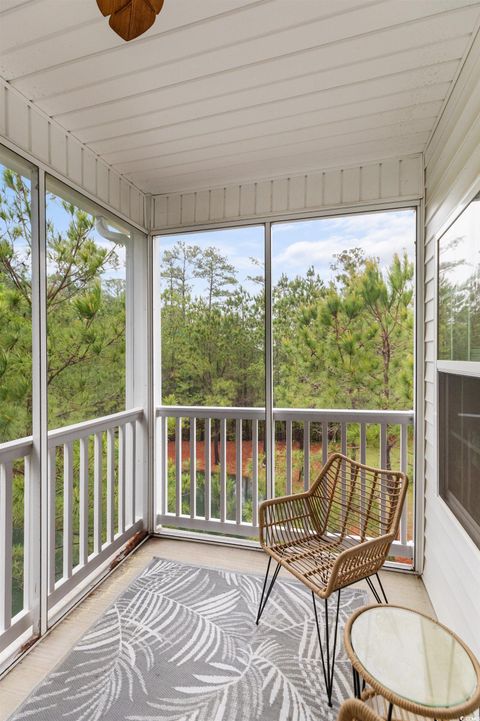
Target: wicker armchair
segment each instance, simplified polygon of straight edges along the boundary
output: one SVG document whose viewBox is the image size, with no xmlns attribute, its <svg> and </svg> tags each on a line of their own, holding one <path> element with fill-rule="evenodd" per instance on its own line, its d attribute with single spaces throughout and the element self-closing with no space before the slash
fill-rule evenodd
<svg viewBox="0 0 480 721">
<path fill-rule="evenodd" d="M 396 537 L 408 484 L 406 474 L 389 470 L 371 468 L 337 453 L 330 456 L 311 488 L 306 492 L 266 501 L 260 505 L 260 543 L 269 556 L 268 564 L 257 616 L 258 625 L 281 566 L 288 570 L 311 590 L 328 699 L 331 704 L 341 589 L 365 578 L 379 604 L 381 599 L 370 577 L 376 575 L 384 600 L 388 602 L 378 574 L 387 557 L 392 542 Z M 330 655 L 328 599 L 336 590 L 337 594 L 336 614 L 333 635 L 333 651 Z M 322 643 L 315 597 L 323 598 L 325 605 L 325 651 Z M 278 563 L 268 585 L 271 559 Z"/>
</svg>

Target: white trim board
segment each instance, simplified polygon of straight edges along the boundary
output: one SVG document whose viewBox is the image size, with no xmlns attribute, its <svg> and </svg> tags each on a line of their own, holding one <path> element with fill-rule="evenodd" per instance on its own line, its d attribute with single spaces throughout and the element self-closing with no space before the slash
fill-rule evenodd
<svg viewBox="0 0 480 721">
<path fill-rule="evenodd" d="M 322 170 L 304 174 L 204 189 L 192 192 L 153 195 L 151 227 L 158 232 L 167 229 L 177 229 L 246 220 L 252 220 L 345 208 L 367 207 L 374 204 L 383 203 L 393 204 L 420 200 L 424 194 L 422 154 L 418 154 L 399 158 L 391 158 L 384 161 L 350 167 Z"/>
</svg>

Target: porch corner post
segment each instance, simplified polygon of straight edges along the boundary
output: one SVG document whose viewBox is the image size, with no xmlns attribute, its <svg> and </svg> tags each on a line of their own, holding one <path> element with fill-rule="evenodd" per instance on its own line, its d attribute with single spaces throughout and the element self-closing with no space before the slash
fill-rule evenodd
<svg viewBox="0 0 480 721">
<path fill-rule="evenodd" d="M 47 376 L 47 317 L 46 294 L 47 271 L 46 258 L 46 175 L 44 169 L 38 168 L 32 189 L 32 301 L 32 366 L 33 374 L 32 405 L 33 451 L 29 480 L 31 484 L 28 516 L 29 530 L 28 553 L 29 603 L 32 616 L 33 636 L 43 635 L 48 630 L 48 619 L 49 559 L 48 546 L 50 518 L 48 512 L 48 415 Z"/>
<path fill-rule="evenodd" d="M 274 498 L 275 492 L 275 470 L 274 463 L 275 441 L 275 428 L 273 414 L 273 347 L 272 318 L 272 278 L 271 245 L 271 223 L 266 221 L 265 226 L 265 368 L 265 410 L 266 414 L 265 433 L 266 477 L 266 499 Z"/>
</svg>

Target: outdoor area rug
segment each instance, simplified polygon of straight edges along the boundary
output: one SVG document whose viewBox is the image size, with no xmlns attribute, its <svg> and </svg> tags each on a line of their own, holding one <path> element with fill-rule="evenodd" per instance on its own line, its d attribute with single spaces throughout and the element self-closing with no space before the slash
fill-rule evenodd
<svg viewBox="0 0 480 721">
<path fill-rule="evenodd" d="M 96 623 L 12 717 L 11 721 L 30 718 L 39 721 L 235 721 L 334 721 L 342 700 L 352 695 L 352 674 L 342 643 L 344 625 L 349 615 L 368 600 L 365 592 L 351 589 L 342 591 L 333 709 L 328 708 L 310 591 L 296 580 L 282 579 L 277 581 L 259 625 L 254 624 L 264 577 L 183 564 L 155 558 L 128 589 Z M 331 616 L 335 612 L 336 598 L 331 598 Z M 323 613 L 324 603 L 318 602 L 318 610 Z"/>
</svg>

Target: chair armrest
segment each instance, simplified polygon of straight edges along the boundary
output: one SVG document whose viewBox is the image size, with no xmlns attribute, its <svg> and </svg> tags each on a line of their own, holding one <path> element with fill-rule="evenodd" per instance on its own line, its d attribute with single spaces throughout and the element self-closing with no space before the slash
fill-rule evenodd
<svg viewBox="0 0 480 721">
<path fill-rule="evenodd" d="M 302 493 L 290 495 L 264 501 L 259 506 L 259 536 L 261 547 L 268 548 L 278 543 L 287 542 L 287 538 L 291 540 L 298 536 L 303 526 L 306 530 L 311 527 L 310 518 L 310 509 L 307 502 L 310 493 L 307 491 Z"/>
<path fill-rule="evenodd" d="M 336 590 L 361 580 L 377 572 L 383 565 L 388 555 L 391 544 L 396 535 L 392 533 L 357 544 L 339 554 L 333 566 L 326 590 L 328 596 Z"/>
<path fill-rule="evenodd" d="M 383 721 L 385 720 L 372 709 L 359 699 L 355 699 L 351 698 L 343 702 L 340 708 L 337 721 Z"/>
</svg>

